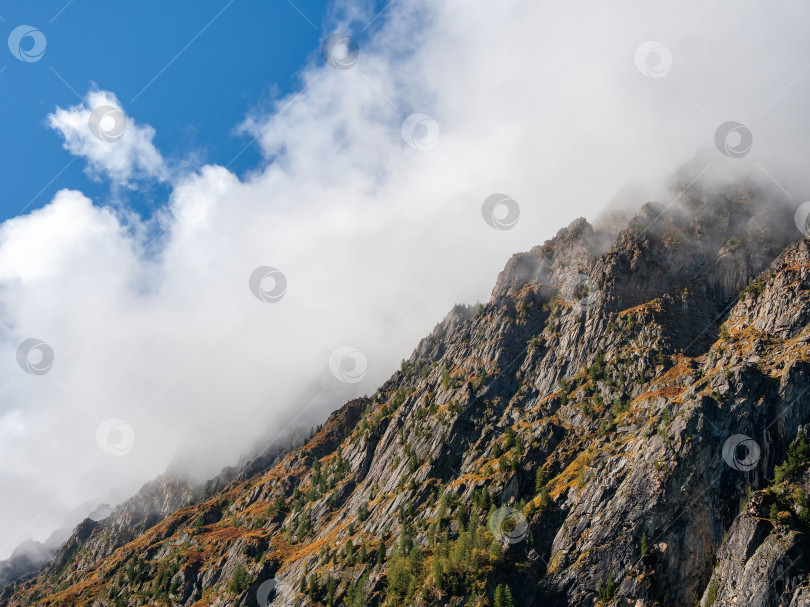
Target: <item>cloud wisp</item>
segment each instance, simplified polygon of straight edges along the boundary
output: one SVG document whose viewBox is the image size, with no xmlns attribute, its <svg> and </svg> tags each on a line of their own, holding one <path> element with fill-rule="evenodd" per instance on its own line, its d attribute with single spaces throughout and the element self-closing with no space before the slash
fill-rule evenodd
<svg viewBox="0 0 810 607">
<path fill-rule="evenodd" d="M 133 118 L 127 116 L 116 96 L 108 91 L 93 90 L 88 92 L 83 103 L 66 109 L 58 108 L 48 116 L 48 125 L 64 138 L 64 148 L 73 155 L 85 158 L 88 174 L 95 178 L 107 177 L 114 185 L 133 187 L 133 180 L 152 179 L 167 180 L 169 173 L 165 161 L 153 144 L 155 132 L 151 126 L 137 124 Z"/>
</svg>

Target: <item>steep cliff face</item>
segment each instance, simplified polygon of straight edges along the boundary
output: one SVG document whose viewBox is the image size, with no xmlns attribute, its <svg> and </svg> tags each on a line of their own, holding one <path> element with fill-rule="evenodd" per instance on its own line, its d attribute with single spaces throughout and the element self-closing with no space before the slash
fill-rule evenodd
<svg viewBox="0 0 810 607">
<path fill-rule="evenodd" d="M 772 194 L 747 185 L 677 189 L 670 204 L 649 203 L 625 225 L 602 231 L 579 219 L 543 245 L 513 257 L 498 278 L 490 302 L 475 309 L 457 305 L 373 397 L 354 400 L 335 413 L 310 441 L 272 465 L 255 462 L 204 497 L 179 486 L 155 518 L 131 518 L 121 509 L 107 523 L 83 523 L 43 573 L 0 591 L 0 606 L 49 605 L 135 606 L 316 605 L 696 605 L 800 605 L 808 596 L 808 449 L 800 431 L 810 420 L 810 240 L 793 241 L 791 212 Z"/>
</svg>

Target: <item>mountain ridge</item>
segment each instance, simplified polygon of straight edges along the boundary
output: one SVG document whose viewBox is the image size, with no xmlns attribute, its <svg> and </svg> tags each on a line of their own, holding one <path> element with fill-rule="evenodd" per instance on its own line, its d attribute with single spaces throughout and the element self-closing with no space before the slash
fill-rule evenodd
<svg viewBox="0 0 810 607">
<path fill-rule="evenodd" d="M 624 226 L 596 227 L 579 218 L 543 244 L 511 258 L 497 279 L 488 304 L 455 307 L 371 398 L 357 398 L 336 411 L 310 441 L 275 460 L 258 459 L 210 486 L 210 496 L 179 486 L 170 488 L 156 516 L 127 519 L 126 508 L 100 523 L 83 522 L 43 572 L 0 590 L 0 606 L 45 605 L 217 607 L 260 604 L 271 579 L 273 605 L 532 605 L 731 605 L 745 597 L 750 605 L 798 605 L 808 599 L 808 463 L 799 455 L 790 475 L 778 477 L 779 467 L 810 428 L 810 240 L 796 240 L 790 206 L 779 192 L 748 182 L 714 185 L 677 175 L 670 204 L 646 203 Z M 727 446 L 738 435 L 754 442 Z"/>
</svg>

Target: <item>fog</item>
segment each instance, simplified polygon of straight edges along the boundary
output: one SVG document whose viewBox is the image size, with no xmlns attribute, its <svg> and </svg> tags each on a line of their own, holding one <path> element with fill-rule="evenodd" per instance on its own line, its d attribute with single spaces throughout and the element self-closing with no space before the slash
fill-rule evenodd
<svg viewBox="0 0 810 607">
<path fill-rule="evenodd" d="M 169 183 L 175 192 L 155 217 L 145 221 L 122 204 L 100 207 L 78 191 L 60 191 L 45 207 L 0 224 L 0 301 L 4 336 L 0 345 L 0 559 L 26 538 L 44 539 L 80 504 L 127 495 L 177 461 L 198 478 L 210 475 L 260 446 L 283 440 L 290 426 L 314 425 L 352 396 L 372 393 L 455 303 L 485 301 L 508 256 L 541 243 L 578 216 L 594 219 L 609 203 L 632 205 L 667 196 L 663 185 L 682 163 L 696 158 L 696 173 L 717 178 L 740 172 L 769 183 L 801 203 L 805 185 L 810 46 L 806 35 L 810 13 L 803 2 L 538 2 L 510 0 L 494 2 L 400 0 L 378 15 L 362 4 L 340 1 L 323 33 L 345 32 L 359 42 L 357 57 L 336 51 L 328 64 L 316 48 L 301 70 L 298 91 L 233 119 L 235 132 L 261 148 L 265 161 L 240 179 L 224 166 L 193 166 L 182 158 L 167 158 L 153 145 L 154 130 L 120 104 L 115 91 L 90 90 L 83 105 L 50 109 L 43 121 L 85 165 L 89 178 L 105 180 L 119 196 L 155 181 Z M 520 218 L 488 223 L 482 215 L 483 202 L 496 193 L 516 201 Z M 730 120 L 742 125 L 726 127 L 718 147 L 715 133 Z M 110 108 L 103 116 L 90 117 L 100 105 Z"/>
</svg>

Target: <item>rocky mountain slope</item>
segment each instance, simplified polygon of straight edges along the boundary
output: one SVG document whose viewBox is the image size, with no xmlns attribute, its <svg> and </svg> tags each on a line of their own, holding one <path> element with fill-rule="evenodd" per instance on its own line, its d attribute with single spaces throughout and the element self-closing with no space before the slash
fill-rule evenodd
<svg viewBox="0 0 810 607">
<path fill-rule="evenodd" d="M 675 179 L 671 203 L 649 203 L 628 221 L 600 228 L 579 219 L 549 241 L 511 259 L 497 281 L 489 302 L 476 308 L 458 305 L 372 397 L 353 400 L 334 413 L 310 441 L 271 464 L 264 460 L 198 494 L 186 486 L 167 487 L 160 514 L 139 518 L 124 506 L 102 523 L 84 522 L 44 570 L 0 591 L 0 607 L 84 605 L 96 607 L 269 605 L 429 605 L 519 607 L 538 605 L 799 606 L 810 602 L 810 445 L 810 239 L 798 240 L 790 208 L 775 193 L 747 183 L 721 187 Z"/>
<path fill-rule="evenodd" d="M 73 530 L 73 525 L 67 524 L 52 532 L 50 536 L 43 542 L 28 540 L 19 545 L 6 560 L 0 561 L 0 589 L 32 573 L 40 571 L 47 563 L 53 559 L 60 546 L 71 537 Z M 81 512 L 76 520 L 87 518 L 97 521 L 102 520 L 112 512 L 108 504 L 102 503 L 91 509 L 88 503 L 77 509 Z"/>
</svg>

